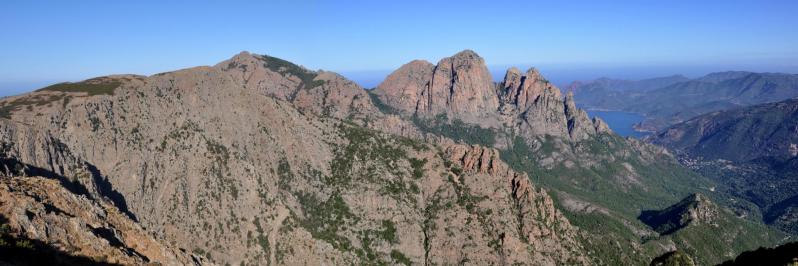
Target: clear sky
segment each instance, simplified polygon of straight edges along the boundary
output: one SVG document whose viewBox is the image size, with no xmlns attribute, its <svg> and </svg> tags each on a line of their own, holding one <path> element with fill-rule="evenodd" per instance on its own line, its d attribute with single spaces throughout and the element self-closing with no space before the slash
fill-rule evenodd
<svg viewBox="0 0 798 266">
<path fill-rule="evenodd" d="M 494 72 L 501 73 L 507 65 L 538 66 L 544 74 L 560 82 L 606 76 L 625 78 L 639 78 L 673 74 L 700 75 L 711 71 L 736 70 L 798 72 L 798 1 L 453 1 L 252 1 L 84 1 L 0 1 L 0 95 L 15 94 L 60 81 L 75 81 L 99 75 L 125 73 L 150 74 L 198 65 L 212 65 L 243 50 L 280 57 L 311 68 L 337 71 L 371 87 L 389 71 L 413 59 L 425 59 L 433 62 L 464 49 L 472 49 L 484 57 Z"/>
</svg>

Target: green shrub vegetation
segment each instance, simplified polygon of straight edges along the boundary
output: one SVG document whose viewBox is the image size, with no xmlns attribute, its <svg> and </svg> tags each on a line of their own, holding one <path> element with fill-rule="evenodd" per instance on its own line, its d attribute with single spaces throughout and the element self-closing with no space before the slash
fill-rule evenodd
<svg viewBox="0 0 798 266">
<path fill-rule="evenodd" d="M 0 107 L 0 117 L 5 118 L 11 118 L 12 112 L 17 111 L 19 108 L 24 107 L 29 111 L 33 111 L 34 107 L 42 106 L 50 104 L 54 102 L 63 101 L 64 107 L 71 100 L 71 96 L 62 95 L 31 95 L 3 103 Z"/>
<path fill-rule="evenodd" d="M 271 250 L 270 248 L 270 244 L 266 235 L 265 234 L 258 217 L 255 217 L 255 218 L 253 222 L 256 227 L 256 231 L 258 234 L 256 238 L 257 242 L 266 256 L 270 256 Z"/>
<path fill-rule="evenodd" d="M 672 235 L 662 236 L 656 235 L 642 236 L 632 233 L 649 227 L 637 219 L 642 210 L 662 209 L 680 201 L 684 197 L 695 192 L 703 192 L 714 185 L 711 181 L 681 166 L 675 161 L 659 155 L 653 160 L 647 158 L 619 136 L 602 134 L 587 140 L 575 142 L 559 141 L 553 137 L 539 137 L 533 144 L 517 136 L 510 147 L 501 151 L 501 158 L 517 171 L 526 172 L 534 182 L 551 190 L 556 195 L 566 195 L 607 209 L 608 215 L 597 212 L 588 214 L 569 211 L 563 207 L 564 213 L 572 224 L 588 232 L 584 237 L 585 244 L 596 260 L 606 264 L 647 264 L 646 258 L 652 258 L 663 253 L 661 246 L 672 241 L 682 250 L 695 258 L 708 258 L 696 262 L 701 265 L 721 262 L 729 252 L 741 252 L 744 248 L 775 243 L 774 232 L 757 223 L 726 215 L 721 230 L 711 228 L 689 227 L 678 231 Z M 723 202 L 732 201 L 721 193 L 707 193 L 715 201 Z M 552 165 L 542 166 L 538 162 L 555 155 L 560 156 Z M 749 233 L 738 232 L 742 237 L 723 233 L 734 228 L 745 228 Z M 582 161 L 594 162 L 588 165 L 581 165 Z M 563 161 L 572 161 L 572 165 L 566 166 Z M 554 196 L 555 201 L 559 203 L 559 196 Z"/>
<path fill-rule="evenodd" d="M 395 249 L 391 251 L 390 256 L 395 262 L 401 264 L 409 266 L 413 264 L 412 263 L 411 261 L 406 255 L 399 251 Z"/>
<path fill-rule="evenodd" d="M 373 91 L 373 89 L 369 90 L 366 90 L 372 102 L 382 113 L 387 114 L 391 114 L 396 115 L 400 114 L 400 111 L 396 109 L 391 106 L 384 103 Z"/>
<path fill-rule="evenodd" d="M 450 124 L 447 114 L 440 114 L 431 119 L 426 119 L 415 116 L 412 119 L 413 123 L 423 132 L 430 134 L 438 135 L 447 137 L 459 142 L 470 144 L 476 144 L 488 147 L 493 147 L 496 142 L 497 131 L 489 128 L 483 128 L 477 125 L 468 124 L 458 119 L 453 119 Z"/>
<path fill-rule="evenodd" d="M 425 158 L 420 160 L 416 158 L 409 158 L 410 163 L 412 168 L 413 168 L 413 177 L 417 179 L 421 178 L 424 174 L 424 170 L 423 168 L 426 163 L 427 163 L 427 159 Z"/>
<path fill-rule="evenodd" d="M 357 222 L 360 219 L 352 213 L 348 206 L 339 193 L 337 192 L 324 201 L 321 201 L 311 194 L 299 193 L 294 193 L 298 200 L 304 211 L 304 218 L 299 220 L 299 225 L 309 231 L 314 238 L 322 240 L 330 244 L 335 248 L 344 251 L 352 251 L 352 245 L 349 239 L 340 235 L 347 225 Z"/>
<path fill-rule="evenodd" d="M 413 140 L 392 136 L 355 125 L 343 123 L 339 125 L 339 131 L 347 143 L 336 151 L 335 156 L 330 165 L 331 175 L 322 177 L 325 184 L 335 187 L 345 187 L 350 185 L 355 181 L 382 184 L 382 191 L 399 201 L 412 204 L 416 202 L 416 194 L 420 193 L 420 189 L 416 183 L 419 178 L 424 175 L 423 166 L 427 163 L 425 159 L 411 158 L 408 153 L 408 149 L 419 150 L 427 148 Z M 412 171 L 396 166 L 403 164 L 410 164 Z"/>
<path fill-rule="evenodd" d="M 92 79 L 80 82 L 70 83 L 59 83 L 37 90 L 38 91 L 48 91 L 71 92 L 75 93 L 78 92 L 86 92 L 89 96 L 100 95 L 113 95 L 116 88 L 117 88 L 123 84 L 119 81 L 98 78 L 96 79 Z"/>
<path fill-rule="evenodd" d="M 289 74 L 296 77 L 300 79 L 300 89 L 308 89 L 323 85 L 325 81 L 319 80 L 314 80 L 317 76 L 316 72 L 310 71 L 288 61 L 279 58 L 273 57 L 266 55 L 262 55 L 261 58 L 265 61 L 264 66 L 273 72 L 277 72 L 284 75 Z"/>
</svg>

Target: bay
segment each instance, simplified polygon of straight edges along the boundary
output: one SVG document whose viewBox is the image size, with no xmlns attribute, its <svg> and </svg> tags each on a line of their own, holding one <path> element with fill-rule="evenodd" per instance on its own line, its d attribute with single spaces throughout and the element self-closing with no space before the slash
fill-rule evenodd
<svg viewBox="0 0 798 266">
<path fill-rule="evenodd" d="M 626 137 L 629 136 L 639 138 L 648 134 L 649 133 L 634 131 L 633 125 L 644 120 L 644 116 L 634 113 L 619 111 L 589 111 L 586 112 L 592 118 L 597 116 L 606 122 L 613 131 L 619 135 Z"/>
</svg>

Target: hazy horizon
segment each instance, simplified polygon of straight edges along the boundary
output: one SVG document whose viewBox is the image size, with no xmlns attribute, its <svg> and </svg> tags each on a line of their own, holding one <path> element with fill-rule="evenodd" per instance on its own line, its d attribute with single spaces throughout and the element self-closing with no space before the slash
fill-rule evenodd
<svg viewBox="0 0 798 266">
<path fill-rule="evenodd" d="M 638 79 L 679 74 L 694 77 L 713 72 L 733 70 L 798 73 L 798 17 L 792 14 L 798 7 L 796 1 L 770 1 L 765 4 L 755 1 L 674 1 L 666 3 L 623 1 L 611 5 L 590 1 L 561 3 L 541 2 L 465 2 L 455 5 L 439 2 L 407 1 L 399 3 L 323 3 L 300 1 L 269 3 L 239 1 L 232 5 L 227 3 L 194 2 L 189 4 L 142 1 L 131 3 L 88 1 L 76 3 L 56 1 L 43 3 L 7 1 L 0 3 L 0 21 L 5 27 L 0 37 L 0 95 L 18 94 L 58 82 L 77 81 L 97 76 L 126 73 L 146 75 L 219 62 L 243 50 L 275 56 L 311 68 L 339 72 L 368 88 L 377 85 L 387 73 L 414 59 L 426 60 L 434 63 L 463 49 L 472 49 L 484 57 L 495 76 L 509 66 L 536 67 L 550 80 L 558 84 L 604 77 Z"/>
<path fill-rule="evenodd" d="M 633 66 L 625 67 L 603 68 L 586 66 L 582 67 L 543 66 L 528 64 L 506 65 L 487 65 L 494 80 L 498 82 L 502 80 L 507 69 L 514 66 L 524 71 L 531 67 L 538 68 L 544 76 L 558 86 L 562 87 L 574 81 L 588 81 L 600 78 L 608 78 L 630 80 L 637 80 L 676 75 L 682 75 L 692 79 L 711 73 L 729 71 L 770 72 L 778 73 L 798 74 L 798 66 L 772 67 L 765 66 L 753 67 L 723 68 L 723 66 L 703 66 L 699 65 L 689 66 L 663 66 L 637 67 Z M 76 82 L 97 76 L 85 76 L 73 79 L 57 80 L 44 79 L 36 81 L 0 81 L 0 97 L 17 95 L 27 93 L 43 87 L 62 82 Z M 377 70 L 351 71 L 338 71 L 332 70 L 357 83 L 362 87 L 368 89 L 374 88 L 396 69 L 379 69 Z M 107 73 L 102 75 L 125 74 L 153 75 L 160 72 L 153 73 Z"/>
<path fill-rule="evenodd" d="M 785 265 L 798 260 L 798 0 L 718 0 L 420 1 L 250 0 L 210 1 L 0 0 L 0 265 L 455 265 Z"/>
</svg>

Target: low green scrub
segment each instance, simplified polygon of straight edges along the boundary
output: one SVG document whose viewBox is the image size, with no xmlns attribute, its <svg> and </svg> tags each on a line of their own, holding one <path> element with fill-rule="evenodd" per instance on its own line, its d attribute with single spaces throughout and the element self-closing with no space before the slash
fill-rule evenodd
<svg viewBox="0 0 798 266">
<path fill-rule="evenodd" d="M 583 141 L 561 145 L 553 137 L 540 137 L 533 146 L 520 137 L 515 138 L 510 148 L 501 151 L 501 156 L 514 170 L 527 173 L 534 182 L 552 190 L 555 194 L 566 193 L 572 197 L 608 209 L 609 215 L 564 212 L 573 224 L 587 232 L 585 238 L 595 259 L 605 264 L 648 264 L 647 260 L 666 252 L 660 247 L 672 241 L 680 248 L 695 258 L 707 258 L 698 261 L 701 265 L 721 262 L 729 252 L 738 252 L 746 248 L 773 243 L 773 231 L 767 229 L 761 224 L 731 216 L 723 218 L 720 227 L 705 226 L 684 228 L 671 235 L 659 236 L 655 234 L 645 237 L 633 233 L 648 227 L 637 219 L 641 211 L 666 208 L 693 192 L 705 192 L 712 199 L 723 203 L 730 200 L 720 192 L 708 192 L 714 184 L 709 180 L 681 166 L 675 161 L 659 155 L 652 160 L 630 145 L 623 139 L 610 135 L 601 135 Z M 538 163 L 546 158 L 557 158 L 552 165 L 542 166 Z M 574 163 L 566 167 L 564 162 L 569 161 Z M 736 233 L 744 236 L 735 237 Z"/>
<path fill-rule="evenodd" d="M 413 123 L 423 132 L 430 134 L 448 137 L 458 142 L 470 144 L 476 144 L 488 147 L 492 147 L 496 144 L 497 131 L 489 128 L 483 128 L 477 125 L 468 124 L 459 119 L 455 119 L 450 122 L 447 114 L 441 114 L 432 119 L 426 119 L 415 116 L 412 119 Z"/>
<path fill-rule="evenodd" d="M 21 98 L 11 101 L 5 103 L 0 106 L 0 117 L 7 118 L 11 118 L 11 114 L 16 111 L 19 111 L 20 108 L 25 107 L 27 111 L 33 111 L 34 107 L 42 106 L 46 105 L 63 100 L 64 106 L 68 103 L 71 98 L 70 96 L 58 95 L 32 95 L 25 97 Z"/>
<path fill-rule="evenodd" d="M 294 193 L 298 200 L 304 211 L 304 219 L 299 219 L 299 225 L 309 231 L 314 238 L 322 240 L 330 244 L 335 248 L 344 251 L 351 251 L 352 245 L 349 239 L 339 234 L 344 231 L 347 225 L 351 224 L 360 220 L 351 211 L 346 203 L 338 193 L 334 194 L 324 201 L 320 201 L 315 195 L 300 193 Z"/>
<path fill-rule="evenodd" d="M 288 61 L 279 58 L 273 57 L 266 55 L 261 56 L 265 62 L 264 66 L 270 70 L 284 75 L 289 74 L 296 77 L 300 79 L 300 89 L 308 89 L 323 85 L 325 81 L 319 80 L 314 80 L 317 76 L 316 72 L 310 71 Z"/>
<path fill-rule="evenodd" d="M 373 89 L 369 90 L 366 90 L 366 91 L 370 98 L 372 102 L 382 113 L 387 114 L 391 114 L 396 115 L 400 114 L 400 111 L 396 109 L 391 106 L 384 103 L 373 91 Z"/>
<path fill-rule="evenodd" d="M 395 249 L 391 251 L 390 256 L 396 263 L 401 264 L 408 266 L 412 265 L 411 261 L 406 255 L 399 251 Z"/>
<path fill-rule="evenodd" d="M 666 203 L 674 203 L 689 194 L 695 192 L 700 188 L 707 188 L 711 186 L 710 181 L 676 164 L 662 161 L 644 162 L 636 151 L 622 140 L 611 136 L 599 136 L 566 146 L 563 149 L 573 149 L 579 157 L 561 159 L 552 166 L 544 168 L 538 162 L 554 154 L 567 155 L 569 151 L 561 151 L 553 144 L 556 140 L 552 137 L 539 138 L 537 147 L 530 146 L 525 140 L 519 137 L 514 138 L 513 145 L 509 148 L 501 151 L 501 158 L 517 171 L 527 173 L 533 181 L 557 191 L 561 191 L 620 213 L 631 220 L 635 220 L 641 210 L 664 208 Z M 590 165 L 580 165 L 579 160 L 596 162 Z M 575 164 L 569 167 L 563 164 L 565 160 L 571 160 Z M 631 166 L 632 172 L 628 171 L 627 166 Z"/>
<path fill-rule="evenodd" d="M 100 95 L 113 95 L 115 89 L 119 87 L 122 83 L 118 81 L 108 80 L 93 79 L 80 82 L 70 83 L 60 83 L 56 84 L 37 90 L 38 91 L 47 91 L 70 92 L 74 93 L 81 92 L 86 92 L 89 96 Z"/>
</svg>

